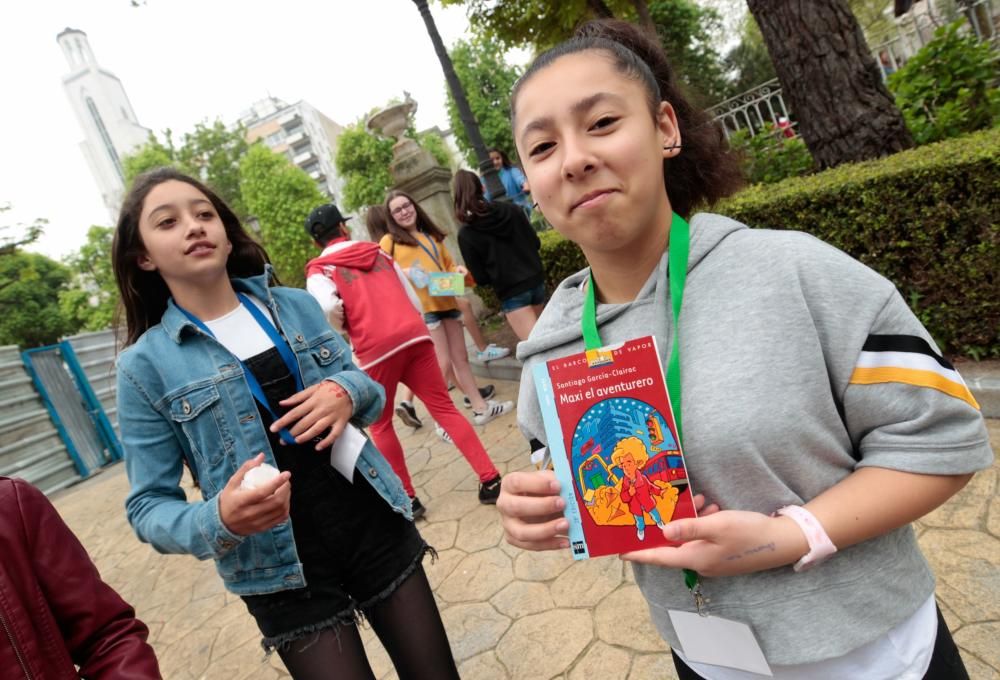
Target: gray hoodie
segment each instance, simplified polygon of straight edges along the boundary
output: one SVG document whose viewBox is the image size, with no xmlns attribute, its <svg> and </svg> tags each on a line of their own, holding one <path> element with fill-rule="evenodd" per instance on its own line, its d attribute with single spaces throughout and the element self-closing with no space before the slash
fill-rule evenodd
<svg viewBox="0 0 1000 680">
<path fill-rule="evenodd" d="M 692 488 L 723 508 L 771 513 L 783 505 L 806 503 L 860 467 L 873 466 L 929 474 L 964 474 L 989 467 L 993 458 L 982 417 L 957 376 L 889 281 L 835 248 L 800 232 L 754 230 L 719 215 L 697 214 L 691 220 L 691 246 L 680 327 L 684 452 Z M 879 637 L 915 612 L 934 590 L 934 578 L 908 525 L 888 534 L 845 549 L 816 569 L 796 574 L 790 566 L 736 577 L 702 579 L 711 613 L 751 625 L 770 663 L 783 665 L 815 662 L 840 656 Z M 529 338 L 518 346 L 517 356 L 524 362 L 517 419 L 526 437 L 546 440 L 531 371 L 537 362 L 583 350 L 580 321 L 584 296 L 581 286 L 588 269 L 567 278 L 556 291 Z M 597 319 L 603 343 L 608 344 L 654 333 L 665 367 L 673 336 L 665 256 L 632 303 L 597 306 Z M 693 611 L 693 600 L 679 571 L 635 564 L 634 572 L 660 633 L 671 646 L 679 646 L 666 609 Z M 953 394 L 920 384 L 929 362 L 938 366 Z M 887 371 L 895 377 L 889 383 L 877 378 Z"/>
</svg>

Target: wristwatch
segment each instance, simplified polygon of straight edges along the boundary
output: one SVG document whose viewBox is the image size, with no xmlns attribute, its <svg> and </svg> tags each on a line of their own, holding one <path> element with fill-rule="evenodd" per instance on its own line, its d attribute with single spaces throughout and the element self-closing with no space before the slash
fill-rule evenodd
<svg viewBox="0 0 1000 680">
<path fill-rule="evenodd" d="M 809 549 L 808 553 L 798 560 L 793 567 L 795 572 L 805 571 L 814 567 L 821 563 L 837 552 L 837 548 L 832 542 L 821 524 L 811 512 L 803 507 L 790 505 L 778 509 L 776 514 L 790 518 L 799 526 L 806 538 Z"/>
</svg>

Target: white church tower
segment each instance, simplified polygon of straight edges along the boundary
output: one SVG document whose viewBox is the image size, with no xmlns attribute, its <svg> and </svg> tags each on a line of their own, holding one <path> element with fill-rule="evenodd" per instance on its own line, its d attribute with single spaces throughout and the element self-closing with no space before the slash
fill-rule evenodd
<svg viewBox="0 0 1000 680">
<path fill-rule="evenodd" d="M 63 77 L 63 86 L 85 136 L 81 148 L 114 222 L 117 218 L 124 191 L 123 157 L 148 140 L 150 131 L 139 124 L 120 80 L 113 74 L 99 65 L 92 52 L 86 35 L 83 31 L 67 28 L 56 37 L 69 64 L 69 73 Z"/>
</svg>

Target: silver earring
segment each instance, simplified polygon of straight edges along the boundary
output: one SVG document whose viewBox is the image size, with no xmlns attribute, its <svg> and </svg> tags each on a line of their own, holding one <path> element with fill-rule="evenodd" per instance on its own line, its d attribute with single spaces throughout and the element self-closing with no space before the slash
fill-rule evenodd
<svg viewBox="0 0 1000 680">
<path fill-rule="evenodd" d="M 680 149 L 683 147 L 680 143 L 676 143 L 669 145 L 665 145 L 663 146 L 663 150 L 667 150 Z"/>
</svg>

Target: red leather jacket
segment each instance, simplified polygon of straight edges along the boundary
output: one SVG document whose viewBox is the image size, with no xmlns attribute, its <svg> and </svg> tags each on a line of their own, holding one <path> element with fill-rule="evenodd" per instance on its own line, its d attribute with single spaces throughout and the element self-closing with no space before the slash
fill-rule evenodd
<svg viewBox="0 0 1000 680">
<path fill-rule="evenodd" d="M 148 628 L 135 617 L 133 609 L 112 588 L 102 581 L 89 555 L 43 494 L 24 480 L 0 477 L 0 674 L 4 679 L 59 680 L 68 678 L 144 680 L 161 678 L 154 652 L 146 642 Z"/>
</svg>

